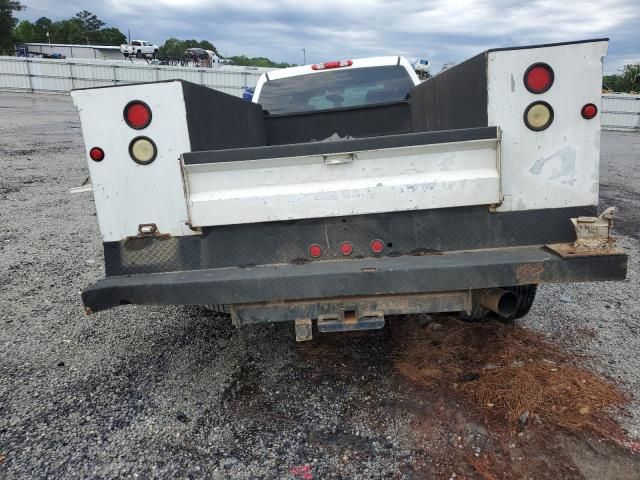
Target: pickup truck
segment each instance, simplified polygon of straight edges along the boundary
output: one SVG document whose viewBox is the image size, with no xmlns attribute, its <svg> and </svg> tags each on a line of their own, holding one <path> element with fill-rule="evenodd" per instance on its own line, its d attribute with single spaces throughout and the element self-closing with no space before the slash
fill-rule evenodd
<svg viewBox="0 0 640 480">
<path fill-rule="evenodd" d="M 292 320 L 298 341 L 311 339 L 314 328 L 321 332 L 381 328 L 389 315 L 447 311 L 475 321 L 494 316 L 507 320 L 526 316 L 540 283 L 625 280 L 628 256 L 616 248 L 611 233 L 613 211 L 598 213 L 601 77 L 607 39 L 596 40 L 487 50 L 421 83 L 407 60 L 396 56 L 336 61 L 271 71 L 260 77 L 251 102 L 181 80 L 78 90 L 71 92 L 80 115 L 104 252 L 106 276 L 81 292 L 86 311 L 91 313 L 126 304 L 209 305 L 229 312 L 235 325 Z"/>
<path fill-rule="evenodd" d="M 124 44 L 120 45 L 120 49 L 125 57 L 135 56 L 139 58 L 150 56 L 154 58 L 158 57 L 159 47 L 146 41 L 140 40 L 134 40 L 129 44 Z"/>
</svg>

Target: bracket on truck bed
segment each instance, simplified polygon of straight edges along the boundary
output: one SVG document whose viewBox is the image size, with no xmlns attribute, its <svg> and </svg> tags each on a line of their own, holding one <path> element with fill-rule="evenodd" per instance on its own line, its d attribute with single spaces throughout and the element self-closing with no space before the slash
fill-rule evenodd
<svg viewBox="0 0 640 480">
<path fill-rule="evenodd" d="M 622 254 L 623 252 L 615 247 L 615 239 L 611 237 L 615 207 L 608 207 L 599 217 L 579 217 L 571 219 L 576 232 L 576 241 L 572 244 L 567 243 L 559 244 L 547 245 L 548 248 L 564 258 L 575 257 Z"/>
</svg>

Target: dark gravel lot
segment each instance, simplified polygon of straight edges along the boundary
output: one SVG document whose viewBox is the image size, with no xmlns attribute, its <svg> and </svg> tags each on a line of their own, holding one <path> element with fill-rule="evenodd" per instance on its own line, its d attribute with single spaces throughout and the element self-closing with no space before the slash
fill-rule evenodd
<svg viewBox="0 0 640 480">
<path fill-rule="evenodd" d="M 87 317 L 80 302 L 80 290 L 103 274 L 102 251 L 91 193 L 68 195 L 67 189 L 81 185 L 88 176 L 77 112 L 68 97 L 0 92 L 0 478 L 365 478 L 482 478 L 461 459 L 485 451 L 516 452 L 527 444 L 526 454 L 510 453 L 515 472 L 524 472 L 528 465 L 540 465 L 540 478 L 640 478 L 640 460 L 606 443 L 553 431 L 544 436 L 516 435 L 512 445 L 503 446 L 478 415 L 440 392 L 421 389 L 397 375 L 393 363 L 398 347 L 390 330 L 354 335 L 323 336 L 307 344 L 295 344 L 292 325 L 264 325 L 236 330 L 224 319 L 198 308 L 146 307 L 127 306 Z M 603 133 L 602 204 L 619 206 L 620 245 L 632 255 L 627 282 L 542 287 L 536 305 L 522 324 L 571 344 L 577 352 L 591 355 L 591 367 L 622 383 L 640 399 L 640 310 L 638 264 L 640 216 L 640 134 Z M 634 403 L 623 423 L 631 437 L 640 437 L 640 409 Z"/>
</svg>

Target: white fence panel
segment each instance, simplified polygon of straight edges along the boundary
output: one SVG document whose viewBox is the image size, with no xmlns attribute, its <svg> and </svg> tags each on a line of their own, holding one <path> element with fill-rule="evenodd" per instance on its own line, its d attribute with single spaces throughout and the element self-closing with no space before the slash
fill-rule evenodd
<svg viewBox="0 0 640 480">
<path fill-rule="evenodd" d="M 0 76 L 0 88 L 15 89 L 30 89 L 29 65 L 25 62 L 16 61 L 12 58 L 10 59 L 14 61 L 7 61 L 0 64 L 2 73 Z"/>
<path fill-rule="evenodd" d="M 620 94 L 604 94 L 602 100 L 602 128 L 606 130 L 635 131 L 640 131 L 640 95 Z"/>
<path fill-rule="evenodd" d="M 211 69 L 188 67 L 153 65 L 140 62 L 133 62 L 85 59 L 70 59 L 64 60 L 32 58 L 0 57 L 0 88 L 52 92 L 67 92 L 73 89 L 176 79 L 180 79 L 203 85 L 237 96 L 242 96 L 244 88 L 255 86 L 260 75 L 273 69 L 253 67 L 225 66 Z"/>
</svg>

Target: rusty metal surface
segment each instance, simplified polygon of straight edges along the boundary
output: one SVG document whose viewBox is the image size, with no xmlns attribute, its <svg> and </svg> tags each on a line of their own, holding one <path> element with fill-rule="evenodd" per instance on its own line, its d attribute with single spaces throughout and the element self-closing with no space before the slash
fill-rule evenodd
<svg viewBox="0 0 640 480">
<path fill-rule="evenodd" d="M 141 304 L 241 304 L 282 300 L 326 299 L 348 295 L 352 296 L 399 295 L 511 286 L 536 283 L 622 280 L 626 279 L 627 255 L 605 255 L 566 259 L 541 246 L 529 246 L 444 253 L 440 255 L 391 257 L 343 261 L 314 262 L 297 265 L 265 265 L 242 268 L 228 268 L 105 277 L 82 292 L 84 304 L 97 311 L 128 303 Z"/>
<path fill-rule="evenodd" d="M 591 247 L 574 243 L 565 243 L 546 245 L 548 249 L 564 258 L 596 257 L 601 256 L 608 256 L 625 255 L 624 251 L 615 247 L 614 241 L 611 241 L 600 246 L 595 247 Z"/>
<path fill-rule="evenodd" d="M 306 341 L 312 340 L 312 320 L 308 318 L 302 319 L 295 319 L 295 328 L 296 340 L 297 342 Z"/>
<path fill-rule="evenodd" d="M 161 240 L 165 240 L 171 238 L 171 235 L 167 233 L 163 234 L 159 232 L 158 226 L 154 223 L 149 223 L 147 224 L 140 224 L 138 227 L 138 234 L 134 236 L 128 236 L 126 240 L 136 240 L 150 238 L 155 238 Z"/>
<path fill-rule="evenodd" d="M 357 331 L 357 325 L 363 318 L 393 315 L 417 313 L 460 311 L 470 309 L 472 300 L 470 291 L 439 292 L 415 295 L 381 295 L 370 297 L 345 297 L 326 299 L 316 299 L 304 301 L 286 301 L 235 305 L 231 307 L 234 315 L 240 324 L 245 324 L 296 320 L 300 318 L 308 318 L 319 319 L 320 323 L 340 322 L 346 325 L 353 325 Z M 355 312 L 351 316 L 345 312 Z"/>
</svg>

